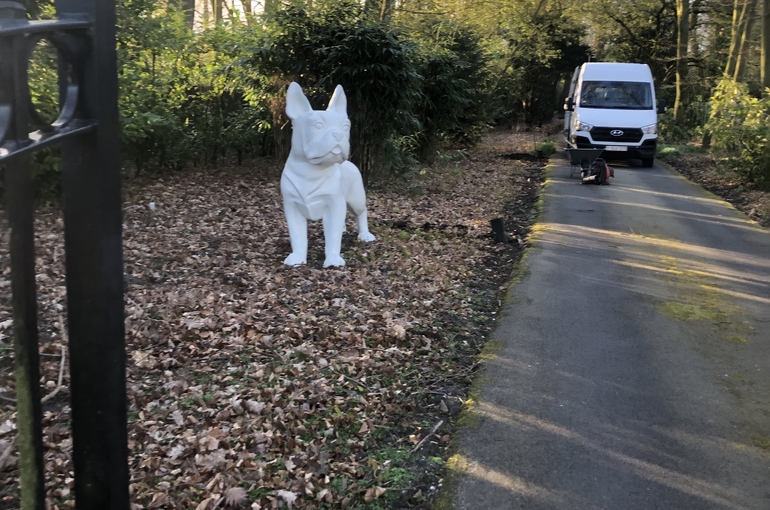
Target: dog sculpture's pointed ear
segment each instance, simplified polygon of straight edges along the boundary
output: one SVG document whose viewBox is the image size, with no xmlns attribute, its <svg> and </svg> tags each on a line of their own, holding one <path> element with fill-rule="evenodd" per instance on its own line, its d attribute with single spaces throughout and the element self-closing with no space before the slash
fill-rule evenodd
<svg viewBox="0 0 770 510">
<path fill-rule="evenodd" d="M 327 111 L 334 111 L 341 114 L 346 114 L 347 104 L 346 96 L 343 89 L 341 85 L 337 85 L 327 108 Z"/>
<path fill-rule="evenodd" d="M 300 86 L 295 82 L 291 82 L 288 88 L 286 99 L 286 111 L 289 118 L 293 120 L 295 119 L 304 113 L 311 110 L 312 108 L 308 100 L 304 94 Z"/>
</svg>

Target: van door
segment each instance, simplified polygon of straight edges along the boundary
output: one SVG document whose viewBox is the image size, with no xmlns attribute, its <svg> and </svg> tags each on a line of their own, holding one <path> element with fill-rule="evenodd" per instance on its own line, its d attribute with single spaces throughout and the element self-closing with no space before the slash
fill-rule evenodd
<svg viewBox="0 0 770 510">
<path fill-rule="evenodd" d="M 570 86 L 568 98 L 574 101 L 575 95 L 575 90 L 579 75 L 581 66 L 577 66 L 574 71 Z M 573 112 L 565 109 L 564 118 L 564 136 L 566 141 L 568 142 L 569 136 L 570 123 Z"/>
</svg>

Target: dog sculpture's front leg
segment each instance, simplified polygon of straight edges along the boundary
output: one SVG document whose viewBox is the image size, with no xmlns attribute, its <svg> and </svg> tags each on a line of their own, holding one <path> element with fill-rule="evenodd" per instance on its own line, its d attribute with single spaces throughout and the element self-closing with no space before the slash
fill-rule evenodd
<svg viewBox="0 0 770 510">
<path fill-rule="evenodd" d="M 323 225 L 325 241 L 325 256 L 324 267 L 335 266 L 344 266 L 345 262 L 340 253 L 342 236 L 345 226 L 346 205 L 343 198 L 339 196 L 339 199 L 330 202 L 323 216 Z"/>
<path fill-rule="evenodd" d="M 284 209 L 288 227 L 292 249 L 292 253 L 284 260 L 284 264 L 292 266 L 306 264 L 308 243 L 307 234 L 307 219 L 297 210 L 296 203 L 284 199 Z"/>
</svg>

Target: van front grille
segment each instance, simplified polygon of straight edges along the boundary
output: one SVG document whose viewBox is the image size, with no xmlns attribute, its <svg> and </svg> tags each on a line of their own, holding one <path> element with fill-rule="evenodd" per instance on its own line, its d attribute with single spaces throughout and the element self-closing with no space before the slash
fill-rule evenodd
<svg viewBox="0 0 770 510">
<path fill-rule="evenodd" d="M 609 142 L 639 143 L 643 135 L 641 129 L 637 128 L 598 127 L 591 128 L 590 134 L 594 141 Z M 617 136 L 617 132 L 621 132 L 623 133 Z M 616 131 L 616 135 L 611 134 Z"/>
</svg>

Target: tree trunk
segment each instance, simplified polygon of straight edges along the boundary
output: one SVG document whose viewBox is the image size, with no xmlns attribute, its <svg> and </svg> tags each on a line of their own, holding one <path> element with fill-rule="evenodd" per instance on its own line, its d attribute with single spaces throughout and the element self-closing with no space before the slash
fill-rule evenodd
<svg viewBox="0 0 770 510">
<path fill-rule="evenodd" d="M 743 27 L 741 31 L 741 38 L 737 56 L 734 74 L 734 81 L 743 81 L 745 75 L 746 65 L 746 61 L 748 60 L 749 48 L 753 25 L 755 11 L 757 0 L 750 0 L 747 4 L 747 14 L 745 18 Z"/>
<path fill-rule="evenodd" d="M 677 20 L 677 54 L 676 77 L 676 95 L 674 109 L 674 113 L 677 125 L 683 126 L 685 121 L 685 110 L 688 101 L 686 83 L 688 67 L 689 20 L 689 0 L 676 0 Z"/>
<path fill-rule="evenodd" d="M 223 8 L 222 4 L 223 0 L 212 0 L 212 4 L 214 17 L 214 22 L 219 22 L 222 20 Z"/>
<path fill-rule="evenodd" d="M 181 2 L 185 15 L 185 19 L 186 25 L 191 31 L 194 27 L 195 15 L 195 0 L 182 0 Z"/>
<path fill-rule="evenodd" d="M 734 77 L 738 60 L 740 54 L 741 44 L 749 15 L 750 6 L 752 13 L 756 0 L 735 0 L 733 11 L 731 38 L 730 47 L 728 51 L 728 58 L 724 72 L 725 76 Z"/>
<path fill-rule="evenodd" d="M 770 88 L 770 58 L 768 58 L 768 45 L 770 45 L 770 0 L 763 0 L 762 27 L 761 50 L 761 57 L 760 70 L 763 89 L 763 94 L 767 95 L 767 89 Z"/>
<path fill-rule="evenodd" d="M 387 23 L 391 21 L 393 13 L 394 6 L 395 0 L 382 0 L 380 12 L 380 21 Z"/>
<path fill-rule="evenodd" d="M 228 4 L 226 0 L 219 0 L 223 8 L 223 11 L 227 10 L 228 19 L 231 23 L 235 24 L 240 18 L 238 13 L 236 12 L 234 2 L 233 3 L 232 7 Z"/>
<path fill-rule="evenodd" d="M 366 13 L 370 16 L 382 22 L 389 23 L 392 18 L 395 0 L 365 0 L 364 7 Z"/>
<path fill-rule="evenodd" d="M 690 7 L 690 16 L 689 29 L 690 39 L 688 53 L 694 59 L 699 59 L 702 54 L 698 38 L 698 33 L 697 28 L 699 20 L 699 15 L 702 4 L 702 0 L 695 0 Z"/>
<path fill-rule="evenodd" d="M 741 0 L 734 0 L 731 30 L 731 39 L 726 63 L 724 73 L 725 76 L 732 76 L 734 72 L 735 62 L 735 57 L 739 41 L 738 37 L 739 37 L 738 31 L 741 5 Z"/>
</svg>

